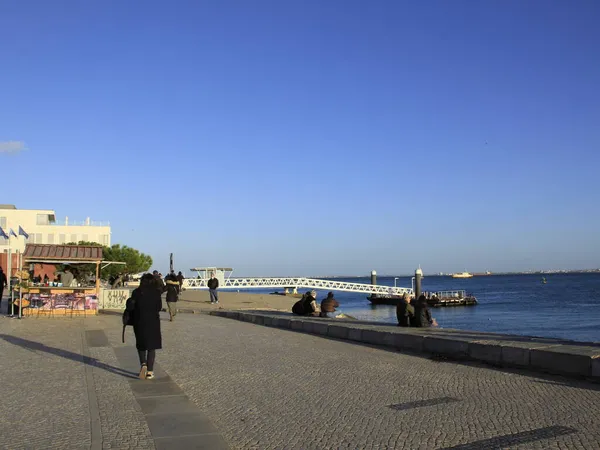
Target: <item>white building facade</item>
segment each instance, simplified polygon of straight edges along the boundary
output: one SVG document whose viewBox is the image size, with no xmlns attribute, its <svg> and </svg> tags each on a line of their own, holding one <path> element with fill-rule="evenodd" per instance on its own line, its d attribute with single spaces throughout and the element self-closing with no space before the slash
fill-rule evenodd
<svg viewBox="0 0 600 450">
<path fill-rule="evenodd" d="M 23 252 L 26 243 L 47 244 L 64 244 L 73 242 L 86 241 L 97 243 L 104 246 L 111 246 L 111 230 L 109 222 L 99 222 L 91 221 L 89 217 L 80 222 L 71 221 L 67 218 L 63 221 L 57 221 L 54 210 L 36 210 L 18 209 L 13 205 L 0 205 L 0 226 L 8 236 L 11 228 L 18 235 L 20 226 L 28 235 L 27 240 L 22 236 L 10 238 L 11 253 L 17 250 Z M 8 239 L 0 237 L 0 253 L 8 250 Z"/>
</svg>

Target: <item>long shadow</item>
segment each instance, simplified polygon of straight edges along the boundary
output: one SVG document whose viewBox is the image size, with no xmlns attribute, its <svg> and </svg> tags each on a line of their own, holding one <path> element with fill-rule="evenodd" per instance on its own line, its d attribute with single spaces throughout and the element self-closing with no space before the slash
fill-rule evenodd
<svg viewBox="0 0 600 450">
<path fill-rule="evenodd" d="M 80 354 L 57 348 L 48 346 L 44 344 L 10 335 L 0 334 L 0 338 L 11 344 L 33 351 L 38 351 L 47 353 L 78 362 L 82 362 L 85 364 L 102 369 L 114 374 L 128 378 L 137 379 L 137 374 L 107 364 L 100 361 L 95 358 L 88 357 Z"/>
</svg>

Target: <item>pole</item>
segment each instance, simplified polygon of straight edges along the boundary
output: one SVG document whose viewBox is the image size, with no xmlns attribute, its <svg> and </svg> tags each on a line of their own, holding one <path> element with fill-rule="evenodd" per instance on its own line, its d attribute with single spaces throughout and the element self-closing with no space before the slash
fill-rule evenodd
<svg viewBox="0 0 600 450">
<path fill-rule="evenodd" d="M 8 283 L 11 294 L 11 308 L 10 317 L 14 316 L 14 292 L 12 284 L 12 257 L 11 240 L 10 242 L 11 236 L 9 231 L 8 248 L 8 259 L 7 263 L 8 269 Z"/>
<path fill-rule="evenodd" d="M 23 302 L 22 295 L 22 286 L 23 282 L 22 277 L 22 255 L 20 251 L 18 251 L 18 262 L 19 272 L 21 275 L 21 281 L 19 285 L 19 319 L 21 319 L 22 315 L 22 306 Z"/>
<path fill-rule="evenodd" d="M 173 270 L 173 253 L 170 253 L 170 272 L 174 271 Z"/>
<path fill-rule="evenodd" d="M 375 270 L 374 269 L 371 273 L 371 283 L 372 285 L 376 285 L 377 283 L 377 275 Z"/>
<path fill-rule="evenodd" d="M 421 282 L 423 274 L 421 267 L 419 265 L 419 267 L 415 272 L 415 299 L 418 299 L 420 296 L 422 291 L 421 286 Z"/>
<path fill-rule="evenodd" d="M 397 284 L 396 284 L 398 277 L 395 277 L 394 280 L 394 287 L 397 287 Z"/>
</svg>

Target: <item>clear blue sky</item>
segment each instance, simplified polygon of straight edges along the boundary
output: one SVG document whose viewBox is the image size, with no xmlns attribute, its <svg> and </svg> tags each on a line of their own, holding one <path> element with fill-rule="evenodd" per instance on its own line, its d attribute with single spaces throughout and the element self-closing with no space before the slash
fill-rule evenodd
<svg viewBox="0 0 600 450">
<path fill-rule="evenodd" d="M 154 256 L 157 269 L 166 270 L 171 250 L 179 270 L 199 265 L 230 265 L 243 275 L 367 274 L 373 269 L 386 274 L 409 273 L 421 264 L 426 272 L 600 267 L 600 25 L 600 1 L 365 1 L 361 0 L 245 1 L 36 1 L 1 2 L 0 9 L 0 140 L 3 200 L 20 208 L 52 208 L 60 218 L 111 220 L 114 243 L 128 244 Z M 8 153 L 23 141 L 27 150 Z"/>
</svg>

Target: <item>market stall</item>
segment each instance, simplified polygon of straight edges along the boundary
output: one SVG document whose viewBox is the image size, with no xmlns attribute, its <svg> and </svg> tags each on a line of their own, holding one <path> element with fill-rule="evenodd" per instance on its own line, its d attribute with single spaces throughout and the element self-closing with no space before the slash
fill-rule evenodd
<svg viewBox="0 0 600 450">
<path fill-rule="evenodd" d="M 38 264 L 44 264 L 61 265 L 65 268 L 56 281 L 33 282 L 31 277 L 27 280 L 21 280 L 19 296 L 23 298 L 17 303 L 23 305 L 22 315 L 26 316 L 31 315 L 97 315 L 100 289 L 100 266 L 102 262 L 102 246 L 77 245 L 27 244 L 23 253 L 21 272 L 26 272 L 25 268 Z M 88 277 L 74 277 L 73 272 L 77 272 L 77 267 L 83 265 L 91 265 L 92 270 L 95 264 L 95 276 L 93 280 Z"/>
</svg>

